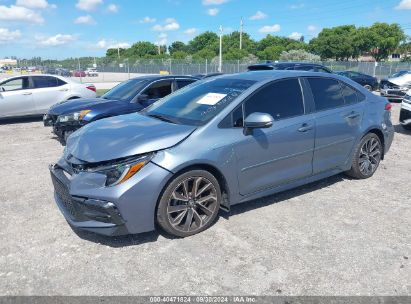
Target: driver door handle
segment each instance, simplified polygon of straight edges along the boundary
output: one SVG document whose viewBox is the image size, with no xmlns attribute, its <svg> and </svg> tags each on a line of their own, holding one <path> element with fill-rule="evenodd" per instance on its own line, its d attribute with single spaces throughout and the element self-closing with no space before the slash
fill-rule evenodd
<svg viewBox="0 0 411 304">
<path fill-rule="evenodd" d="M 300 132 L 306 132 L 313 129 L 313 125 L 312 125 L 305 123 L 297 130 Z"/>
<path fill-rule="evenodd" d="M 59 91 L 68 91 L 68 89 L 66 88 L 62 88 L 64 89 L 59 89 Z"/>
<path fill-rule="evenodd" d="M 21 94 L 23 95 L 32 95 L 32 92 L 25 92 L 23 93 Z"/>
</svg>

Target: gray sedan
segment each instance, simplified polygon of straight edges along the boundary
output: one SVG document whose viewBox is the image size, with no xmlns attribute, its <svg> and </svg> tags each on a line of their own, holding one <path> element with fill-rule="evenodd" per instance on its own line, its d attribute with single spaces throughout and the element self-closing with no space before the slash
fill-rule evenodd
<svg viewBox="0 0 411 304">
<path fill-rule="evenodd" d="M 374 95 L 356 83 L 344 77 L 322 73 L 287 71 L 259 71 L 210 78 L 195 83 L 160 100 L 142 112 L 109 118 L 85 126 L 70 137 L 62 158 L 50 168 L 57 204 L 68 221 L 73 227 L 108 235 L 138 233 L 153 230 L 157 225 L 170 234 L 181 237 L 193 235 L 210 227 L 221 209 L 228 211 L 232 205 L 269 195 L 344 172 L 356 178 L 368 178 L 372 176 L 390 148 L 394 134 L 389 103 L 383 98 Z"/>
</svg>

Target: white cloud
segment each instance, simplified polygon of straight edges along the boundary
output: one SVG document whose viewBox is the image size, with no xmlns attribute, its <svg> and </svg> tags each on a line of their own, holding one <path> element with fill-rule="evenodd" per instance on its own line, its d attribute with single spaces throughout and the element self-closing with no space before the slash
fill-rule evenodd
<svg viewBox="0 0 411 304">
<path fill-rule="evenodd" d="M 37 41 L 38 45 L 45 46 L 58 46 L 66 44 L 75 40 L 75 38 L 73 35 L 65 34 L 56 34 L 58 35 L 48 37 L 40 36 L 34 37 Z"/>
<path fill-rule="evenodd" d="M 248 18 L 251 20 L 259 20 L 267 18 L 267 14 L 266 14 L 261 11 L 257 11 L 256 14 L 253 15 Z"/>
<path fill-rule="evenodd" d="M 294 10 L 301 9 L 305 7 L 305 4 L 303 3 L 296 3 L 298 4 L 294 4 L 290 6 L 290 9 Z"/>
<path fill-rule="evenodd" d="M 219 13 L 219 9 L 217 8 L 211 8 L 207 10 L 207 14 L 211 16 L 215 16 Z"/>
<path fill-rule="evenodd" d="M 196 33 L 197 31 L 197 29 L 195 28 L 190 28 L 184 31 L 184 33 L 188 35 L 192 35 Z"/>
<path fill-rule="evenodd" d="M 259 32 L 263 33 L 267 33 L 278 32 L 282 29 L 281 28 L 279 24 L 275 24 L 271 26 L 264 26 L 259 29 Z"/>
<path fill-rule="evenodd" d="M 395 8 L 395 9 L 400 10 L 407 10 L 411 9 L 411 0 L 401 0 L 401 1 Z"/>
<path fill-rule="evenodd" d="M 98 6 L 103 3 L 103 0 L 78 0 L 78 1 L 75 7 L 81 10 L 87 11 L 91 11 L 97 8 L 97 6 Z"/>
<path fill-rule="evenodd" d="M 32 10 L 25 7 L 23 7 L 12 5 L 10 7 L 2 5 L 0 5 L 0 20 L 7 21 L 19 21 L 24 22 L 35 23 L 40 24 L 44 22 L 44 20 L 40 13 L 37 12 Z"/>
<path fill-rule="evenodd" d="M 230 0 L 204 0 L 202 1 L 203 5 L 220 5 L 229 1 Z"/>
<path fill-rule="evenodd" d="M 118 6 L 114 4 L 110 4 L 109 6 L 108 4 L 107 10 L 112 13 L 117 13 L 118 11 Z"/>
<path fill-rule="evenodd" d="M 302 33 L 296 32 L 292 32 L 288 37 L 291 39 L 298 40 L 302 37 Z"/>
<path fill-rule="evenodd" d="M 158 37 L 157 42 L 156 40 L 155 44 L 160 45 L 166 45 L 168 41 L 168 35 L 165 33 L 161 33 Z"/>
<path fill-rule="evenodd" d="M 141 23 L 153 23 L 157 20 L 155 18 L 151 18 L 148 16 L 145 17 L 138 22 Z"/>
<path fill-rule="evenodd" d="M 93 18 L 93 17 L 89 15 L 84 15 L 86 16 L 81 16 L 75 19 L 74 22 L 74 23 L 79 24 L 83 24 L 92 25 L 96 24 L 96 22 Z"/>
<path fill-rule="evenodd" d="M 6 28 L 0 28 L 0 44 L 6 42 L 12 41 L 20 38 L 21 36 L 21 32 L 18 30 L 12 31 Z"/>
<path fill-rule="evenodd" d="M 157 24 L 152 27 L 152 30 L 157 31 L 171 31 L 178 30 L 180 27 L 179 23 L 173 18 L 167 18 L 164 25 Z"/>
<path fill-rule="evenodd" d="M 47 0 L 17 0 L 16 2 L 16 6 L 20 6 L 28 8 L 37 9 L 56 8 L 56 5 L 54 4 L 49 4 Z"/>
<path fill-rule="evenodd" d="M 130 47 L 130 44 L 126 42 L 122 42 L 108 41 L 106 39 L 102 39 L 98 41 L 95 46 L 100 49 L 104 49 L 115 48 L 113 49 L 121 48 L 125 49 Z"/>
<path fill-rule="evenodd" d="M 307 29 L 310 33 L 317 32 L 318 30 L 317 26 L 313 25 L 309 25 L 307 28 Z"/>
</svg>

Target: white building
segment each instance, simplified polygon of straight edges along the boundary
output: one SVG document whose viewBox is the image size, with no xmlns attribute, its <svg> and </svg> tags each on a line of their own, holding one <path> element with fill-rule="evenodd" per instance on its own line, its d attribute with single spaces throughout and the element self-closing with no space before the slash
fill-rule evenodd
<svg viewBox="0 0 411 304">
<path fill-rule="evenodd" d="M 5 66 L 16 66 L 17 64 L 17 60 L 13 59 L 0 59 L 0 67 Z"/>
</svg>

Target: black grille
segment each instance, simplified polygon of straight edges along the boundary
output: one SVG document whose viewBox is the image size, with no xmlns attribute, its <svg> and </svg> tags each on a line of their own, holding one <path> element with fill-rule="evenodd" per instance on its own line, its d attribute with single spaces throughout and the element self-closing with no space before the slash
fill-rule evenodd
<svg viewBox="0 0 411 304">
<path fill-rule="evenodd" d="M 63 205 L 63 206 L 69 213 L 73 218 L 73 220 L 76 216 L 76 210 L 68 189 L 66 185 L 62 182 L 52 173 L 51 175 L 54 188 L 56 193 Z"/>
</svg>

